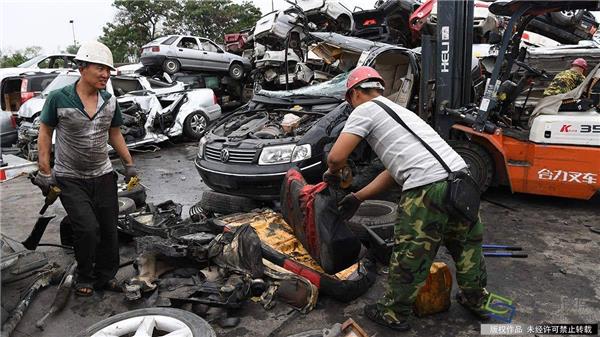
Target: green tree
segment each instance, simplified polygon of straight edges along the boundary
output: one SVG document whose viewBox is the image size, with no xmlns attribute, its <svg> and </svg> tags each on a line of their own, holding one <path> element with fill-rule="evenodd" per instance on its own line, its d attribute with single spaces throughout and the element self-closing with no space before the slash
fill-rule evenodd
<svg viewBox="0 0 600 337">
<path fill-rule="evenodd" d="M 0 68 L 15 67 L 20 64 L 40 54 L 42 49 L 41 47 L 37 46 L 29 46 L 24 49 L 16 51 L 10 54 L 0 54 Z"/>
<path fill-rule="evenodd" d="M 229 0 L 204 1 L 188 0 L 183 0 L 182 5 L 174 9 L 173 13 L 167 19 L 165 25 L 165 31 L 177 34 L 188 34 L 209 38 L 222 43 L 224 34 L 238 32 L 243 29 L 251 28 L 261 16 L 260 10 L 250 2 L 246 1 L 241 4 L 236 4 Z"/>
<path fill-rule="evenodd" d="M 103 29 L 103 36 L 100 37 L 100 41 L 107 45 L 112 50 L 114 62 L 128 62 L 130 58 L 137 58 L 140 53 L 140 47 L 144 44 L 156 38 L 160 33 L 160 27 L 173 10 L 179 6 L 179 2 L 173 1 L 149 0 L 140 1 L 138 0 L 116 0 L 113 4 L 118 10 L 115 18 L 112 23 L 108 23 Z"/>
<path fill-rule="evenodd" d="M 68 45 L 65 50 L 66 53 L 75 54 L 76 54 L 80 46 L 79 44 L 71 44 L 73 45 Z"/>
</svg>

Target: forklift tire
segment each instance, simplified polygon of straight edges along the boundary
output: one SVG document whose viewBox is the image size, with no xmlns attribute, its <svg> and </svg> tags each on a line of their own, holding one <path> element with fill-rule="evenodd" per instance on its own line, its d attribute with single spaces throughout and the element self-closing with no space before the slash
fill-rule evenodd
<svg viewBox="0 0 600 337">
<path fill-rule="evenodd" d="M 475 143 L 464 141 L 451 141 L 450 144 L 455 151 L 464 159 L 474 179 L 478 184 L 481 190 L 481 194 L 485 192 L 491 184 L 494 174 L 494 163 L 489 153 L 481 146 Z"/>
<path fill-rule="evenodd" d="M 213 191 L 204 191 L 199 204 L 202 209 L 208 212 L 225 215 L 242 212 L 248 212 L 260 207 L 259 203 L 252 199 L 245 197 L 229 195 Z"/>
<path fill-rule="evenodd" d="M 347 221 L 348 226 L 351 230 L 362 242 L 369 242 L 369 234 L 363 225 L 370 226 L 388 224 L 395 224 L 398 217 L 398 206 L 396 203 L 382 200 L 367 200 L 361 204 L 354 216 Z"/>
</svg>

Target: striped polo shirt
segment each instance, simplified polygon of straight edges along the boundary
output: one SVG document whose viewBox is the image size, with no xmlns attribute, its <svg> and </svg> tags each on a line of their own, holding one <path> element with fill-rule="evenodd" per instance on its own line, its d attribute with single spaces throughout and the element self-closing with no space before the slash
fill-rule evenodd
<svg viewBox="0 0 600 337">
<path fill-rule="evenodd" d="M 119 127 L 122 123 L 122 117 L 115 97 L 104 90 L 99 90 L 96 113 L 91 119 L 87 114 L 81 101 L 75 89 L 76 83 L 51 92 L 48 96 L 42 110 L 40 119 L 42 123 L 54 128 L 56 135 L 54 153 L 55 157 L 54 172 L 56 176 L 82 179 L 98 177 L 113 171 L 112 165 L 108 155 L 108 142 L 109 136 L 108 132 L 111 127 Z"/>
<path fill-rule="evenodd" d="M 366 140 L 398 184 L 402 186 L 403 191 L 413 188 L 422 186 L 447 178 L 447 173 L 443 167 L 427 149 L 421 144 L 419 140 L 387 114 L 382 108 L 372 102 L 368 101 L 356 107 L 350 115 L 342 132 L 356 135 Z M 418 135 L 441 157 L 452 171 L 457 171 L 466 168 L 466 162 L 441 138 L 437 132 L 413 112 L 392 102 L 383 96 L 379 96 L 375 99 L 387 105 Z"/>
</svg>

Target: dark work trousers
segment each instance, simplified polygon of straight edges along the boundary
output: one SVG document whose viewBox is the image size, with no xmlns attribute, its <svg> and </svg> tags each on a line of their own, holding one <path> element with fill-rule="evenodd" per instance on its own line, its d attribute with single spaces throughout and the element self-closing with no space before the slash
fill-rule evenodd
<svg viewBox="0 0 600 337">
<path fill-rule="evenodd" d="M 57 184 L 62 191 L 60 197 L 63 206 L 67 212 L 72 231 L 75 256 L 78 265 L 77 270 L 78 282 L 92 283 L 99 288 L 115 276 L 119 265 L 119 253 L 117 227 L 118 210 L 117 187 L 116 183 L 117 179 L 116 173 L 112 172 L 99 177 L 87 179 L 56 177 Z"/>
</svg>

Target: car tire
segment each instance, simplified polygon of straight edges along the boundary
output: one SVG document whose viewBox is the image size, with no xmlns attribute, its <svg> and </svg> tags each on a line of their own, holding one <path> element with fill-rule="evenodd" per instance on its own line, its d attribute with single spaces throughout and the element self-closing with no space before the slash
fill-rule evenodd
<svg viewBox="0 0 600 337">
<path fill-rule="evenodd" d="M 549 14 L 551 18 L 554 23 L 561 26 L 567 26 L 567 27 L 575 25 L 581 20 L 585 12 L 584 10 L 569 10 L 565 11 L 553 12 Z"/>
<path fill-rule="evenodd" d="M 193 140 L 198 140 L 203 137 L 207 129 L 209 123 L 208 118 L 203 112 L 199 111 L 195 111 L 188 115 L 184 121 L 183 126 L 183 132 L 184 136 Z"/>
<path fill-rule="evenodd" d="M 381 200 L 367 200 L 361 204 L 354 216 L 347 221 L 348 226 L 357 237 L 362 241 L 367 242 L 369 239 L 369 234 L 363 225 L 370 226 L 396 223 L 398 216 L 397 212 L 398 208 L 397 204 L 392 202 Z"/>
<path fill-rule="evenodd" d="M 491 184 L 494 174 L 494 163 L 492 158 L 488 152 L 481 146 L 475 143 L 464 141 L 456 141 L 449 143 L 452 147 L 465 161 L 474 179 L 478 184 L 481 190 L 481 193 L 485 192 Z"/>
<path fill-rule="evenodd" d="M 242 212 L 248 212 L 259 207 L 260 206 L 258 202 L 252 199 L 246 197 L 236 196 L 226 194 L 213 191 L 205 191 L 203 194 L 199 204 L 202 209 L 206 211 L 225 215 Z"/>
<path fill-rule="evenodd" d="M 145 318 L 153 317 L 157 326 L 161 327 L 162 333 L 169 333 L 177 329 L 188 329 L 192 334 L 187 336 L 198 337 L 216 337 L 216 334 L 212 327 L 202 318 L 190 312 L 179 309 L 162 307 L 158 308 L 150 308 L 140 309 L 124 312 L 110 317 L 94 324 L 85 330 L 79 333 L 76 337 L 87 337 L 104 332 L 108 335 L 128 336 L 135 332 Z M 122 323 L 128 321 L 127 325 Z M 151 331 L 150 335 L 154 335 Z"/>
<path fill-rule="evenodd" d="M 124 197 L 119 197 L 118 200 L 118 205 L 119 215 L 124 215 L 129 214 L 135 211 L 136 209 L 136 205 L 134 201 L 132 199 Z"/>
<path fill-rule="evenodd" d="M 134 187 L 129 191 L 128 191 L 125 183 L 118 183 L 118 197 L 123 198 L 128 198 L 133 200 L 135 204 L 136 208 L 142 206 L 146 204 L 146 199 L 147 197 L 145 189 L 140 183 Z"/>
<path fill-rule="evenodd" d="M 239 80 L 243 78 L 244 74 L 244 69 L 242 64 L 238 62 L 233 62 L 235 63 L 232 63 L 229 69 L 229 75 L 235 80 Z"/>
<path fill-rule="evenodd" d="M 164 71 L 170 75 L 172 75 L 180 71 L 181 65 L 178 60 L 170 58 L 168 58 L 163 61 L 163 63 L 162 67 Z"/>
</svg>

